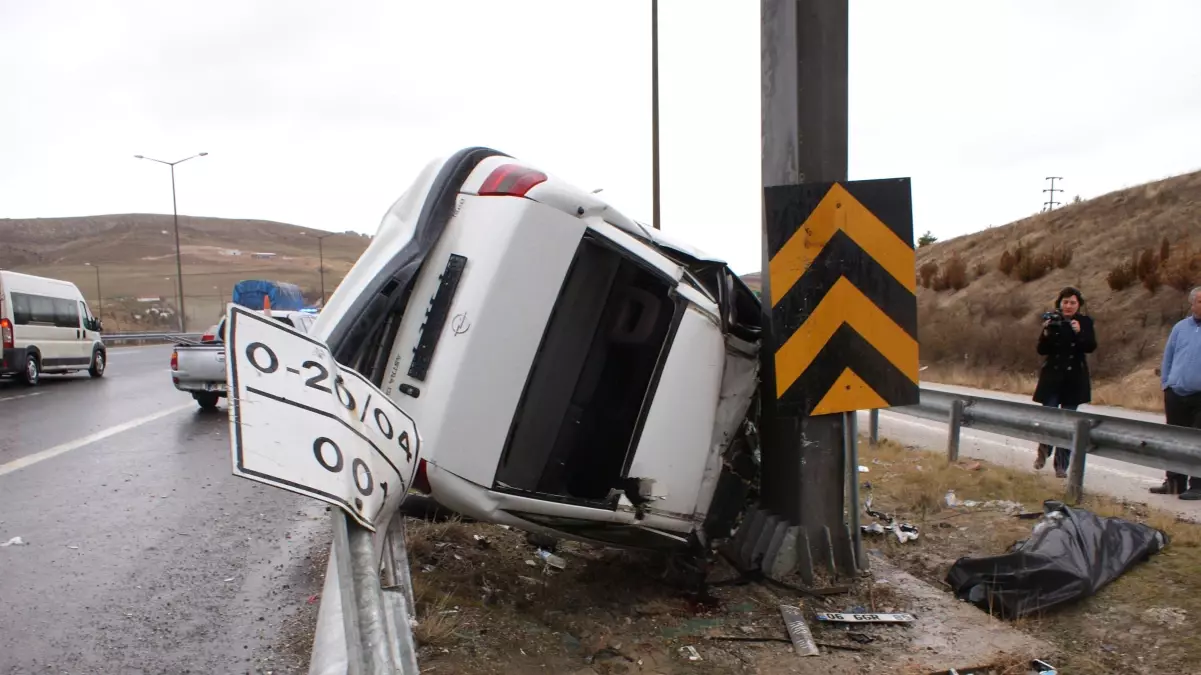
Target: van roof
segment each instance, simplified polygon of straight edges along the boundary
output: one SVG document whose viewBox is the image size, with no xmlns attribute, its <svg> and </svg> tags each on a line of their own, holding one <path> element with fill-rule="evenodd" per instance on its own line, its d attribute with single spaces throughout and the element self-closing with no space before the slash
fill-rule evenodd
<svg viewBox="0 0 1201 675">
<path fill-rule="evenodd" d="M 76 286 L 74 283 L 64 280 L 27 274 L 9 270 L 0 269 L 0 280 L 5 279 L 12 279 L 33 282 L 43 282 L 63 285 L 75 288 Z"/>
</svg>

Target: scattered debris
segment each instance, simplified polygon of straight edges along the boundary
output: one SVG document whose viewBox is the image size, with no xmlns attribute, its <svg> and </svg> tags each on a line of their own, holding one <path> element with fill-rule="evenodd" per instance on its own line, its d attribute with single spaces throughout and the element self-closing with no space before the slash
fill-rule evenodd
<svg viewBox="0 0 1201 675">
<path fill-rule="evenodd" d="M 1150 622 L 1156 623 L 1172 627 L 1179 627 L 1185 625 L 1188 620 L 1186 610 L 1177 608 L 1163 607 L 1157 607 L 1148 609 L 1143 612 L 1144 619 Z"/>
<path fill-rule="evenodd" d="M 910 623 L 916 620 L 915 616 L 909 613 L 816 613 L 816 619 L 821 622 L 856 623 Z"/>
<path fill-rule="evenodd" d="M 956 496 L 954 490 L 948 490 L 945 496 L 945 502 L 947 507 L 953 508 L 960 505 L 961 502 L 959 500 Z"/>
<path fill-rule="evenodd" d="M 80 547 L 76 545 L 68 545 L 67 548 L 71 550 L 79 550 Z"/>
<path fill-rule="evenodd" d="M 29 545 L 20 536 L 16 536 L 3 543 L 0 543 L 0 547 L 17 546 L 22 546 Z"/>
<path fill-rule="evenodd" d="M 868 634 L 859 632 L 848 632 L 847 635 L 849 639 L 860 644 L 869 644 L 875 641 L 874 637 Z"/>
<path fill-rule="evenodd" d="M 946 581 L 959 598 L 1005 618 L 1014 619 L 1033 613 L 1040 613 L 1054 606 L 1091 596 L 1139 562 L 1160 551 L 1168 542 L 1166 533 L 1149 526 L 1116 518 L 1100 517 L 1088 511 L 1067 506 L 1060 502 L 1050 500 L 1044 503 L 1044 517 L 1033 529 L 1029 538 L 1016 544 L 1005 554 L 982 558 L 961 558 L 950 569 Z"/>
<path fill-rule="evenodd" d="M 319 595 L 315 594 L 314 594 L 307 599 L 306 604 L 312 605 L 318 601 Z"/>
<path fill-rule="evenodd" d="M 691 646 L 684 646 L 679 649 L 679 653 L 685 657 L 689 661 L 701 661 L 702 659 L 695 647 Z"/>
<path fill-rule="evenodd" d="M 539 549 L 537 555 L 545 561 L 547 565 L 560 570 L 566 569 L 566 562 L 563 558 L 543 549 Z"/>
<path fill-rule="evenodd" d="M 232 577 L 222 580 L 226 583 L 233 582 L 235 579 Z"/>
<path fill-rule="evenodd" d="M 859 473 L 868 473 L 870 468 L 864 465 L 859 465 L 858 468 Z"/>
<path fill-rule="evenodd" d="M 817 642 L 816 645 L 829 649 L 833 649 L 858 652 L 867 651 L 862 647 L 853 645 L 825 642 Z"/>
<path fill-rule="evenodd" d="M 810 630 L 805 622 L 801 609 L 790 605 L 780 605 L 779 608 L 789 637 L 798 656 L 818 656 L 820 653 Z"/>
</svg>

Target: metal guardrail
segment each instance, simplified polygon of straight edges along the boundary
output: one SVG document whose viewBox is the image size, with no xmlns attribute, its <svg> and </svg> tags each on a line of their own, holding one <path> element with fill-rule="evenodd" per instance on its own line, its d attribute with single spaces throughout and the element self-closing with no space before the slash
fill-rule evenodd
<svg viewBox="0 0 1201 675">
<path fill-rule="evenodd" d="M 1073 450 L 1069 467 L 1067 495 L 1069 500 L 1078 501 L 1081 497 L 1086 458 L 1091 455 L 1187 475 L 1201 475 L 1201 430 L 1144 421 L 924 388 L 920 391 L 920 404 L 888 409 L 892 412 L 948 423 L 948 461 L 958 460 L 961 428 L 965 427 Z M 878 439 L 878 410 L 871 410 L 870 432 L 873 443 Z"/>
<path fill-rule="evenodd" d="M 101 340 L 106 343 L 115 342 L 136 342 L 141 341 L 150 342 L 152 341 L 157 342 L 181 340 L 195 341 L 201 337 L 202 333 L 153 332 L 133 332 L 131 333 L 101 333 Z"/>
<path fill-rule="evenodd" d="M 333 537 L 310 662 L 309 675 L 418 675 L 415 641 L 412 632 L 415 607 L 404 532 L 404 516 L 398 513 L 374 534 L 361 526 L 339 509 L 332 510 Z"/>
</svg>

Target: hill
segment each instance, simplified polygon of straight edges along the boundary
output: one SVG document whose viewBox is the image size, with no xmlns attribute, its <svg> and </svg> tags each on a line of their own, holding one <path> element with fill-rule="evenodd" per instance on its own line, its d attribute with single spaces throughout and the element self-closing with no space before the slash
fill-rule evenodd
<svg viewBox="0 0 1201 675">
<path fill-rule="evenodd" d="M 1042 312 L 1050 309 L 1060 288 L 1071 285 L 1083 291 L 1087 313 L 1096 319 L 1099 347 L 1091 361 L 1095 402 L 1157 410 L 1163 409 L 1157 369 L 1170 327 L 1187 313 L 1187 290 L 1201 284 L 1201 171 L 1114 192 L 1002 226 L 918 248 L 919 322 L 922 364 L 930 366 L 926 379 L 1032 393 L 1040 361 L 1034 350 Z"/>
<path fill-rule="evenodd" d="M 172 215 L 128 214 L 70 218 L 0 219 L 0 268 L 68 280 L 76 283 L 105 322 L 106 330 L 116 331 L 157 328 L 156 314 L 175 311 L 175 245 Z M 199 330 L 215 322 L 236 281 L 257 277 L 300 284 L 311 301 L 320 297 L 319 253 L 317 236 L 327 236 L 323 241 L 326 296 L 331 293 L 371 241 L 368 236 L 353 232 L 336 234 L 277 222 L 180 216 L 180 245 L 189 328 Z M 97 303 L 97 267 L 102 301 Z M 138 302 L 138 298 L 160 297 L 159 301 Z"/>
</svg>

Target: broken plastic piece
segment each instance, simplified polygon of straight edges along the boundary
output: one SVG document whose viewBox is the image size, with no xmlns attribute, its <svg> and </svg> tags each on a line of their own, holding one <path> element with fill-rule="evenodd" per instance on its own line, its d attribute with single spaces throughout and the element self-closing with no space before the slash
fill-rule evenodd
<svg viewBox="0 0 1201 675">
<path fill-rule="evenodd" d="M 798 656 L 816 656 L 820 654 L 811 632 L 805 622 L 801 609 L 794 606 L 780 605 L 779 609 L 795 651 Z"/>
<path fill-rule="evenodd" d="M 537 555 L 545 561 L 547 565 L 562 570 L 566 568 L 566 561 L 560 557 L 543 549 L 539 549 Z"/>
<path fill-rule="evenodd" d="M 0 543 L 0 547 L 17 546 L 22 546 L 29 545 L 20 536 L 16 536 L 3 543 Z"/>
<path fill-rule="evenodd" d="M 868 473 L 870 469 L 867 466 L 863 465 L 859 465 L 858 468 L 859 473 Z"/>
<path fill-rule="evenodd" d="M 694 646 L 684 646 L 679 649 L 680 654 L 682 655 L 690 661 L 701 661 L 702 659 Z"/>
<path fill-rule="evenodd" d="M 957 507 L 960 503 L 953 490 L 948 490 L 945 497 L 945 502 L 948 507 Z"/>
</svg>

